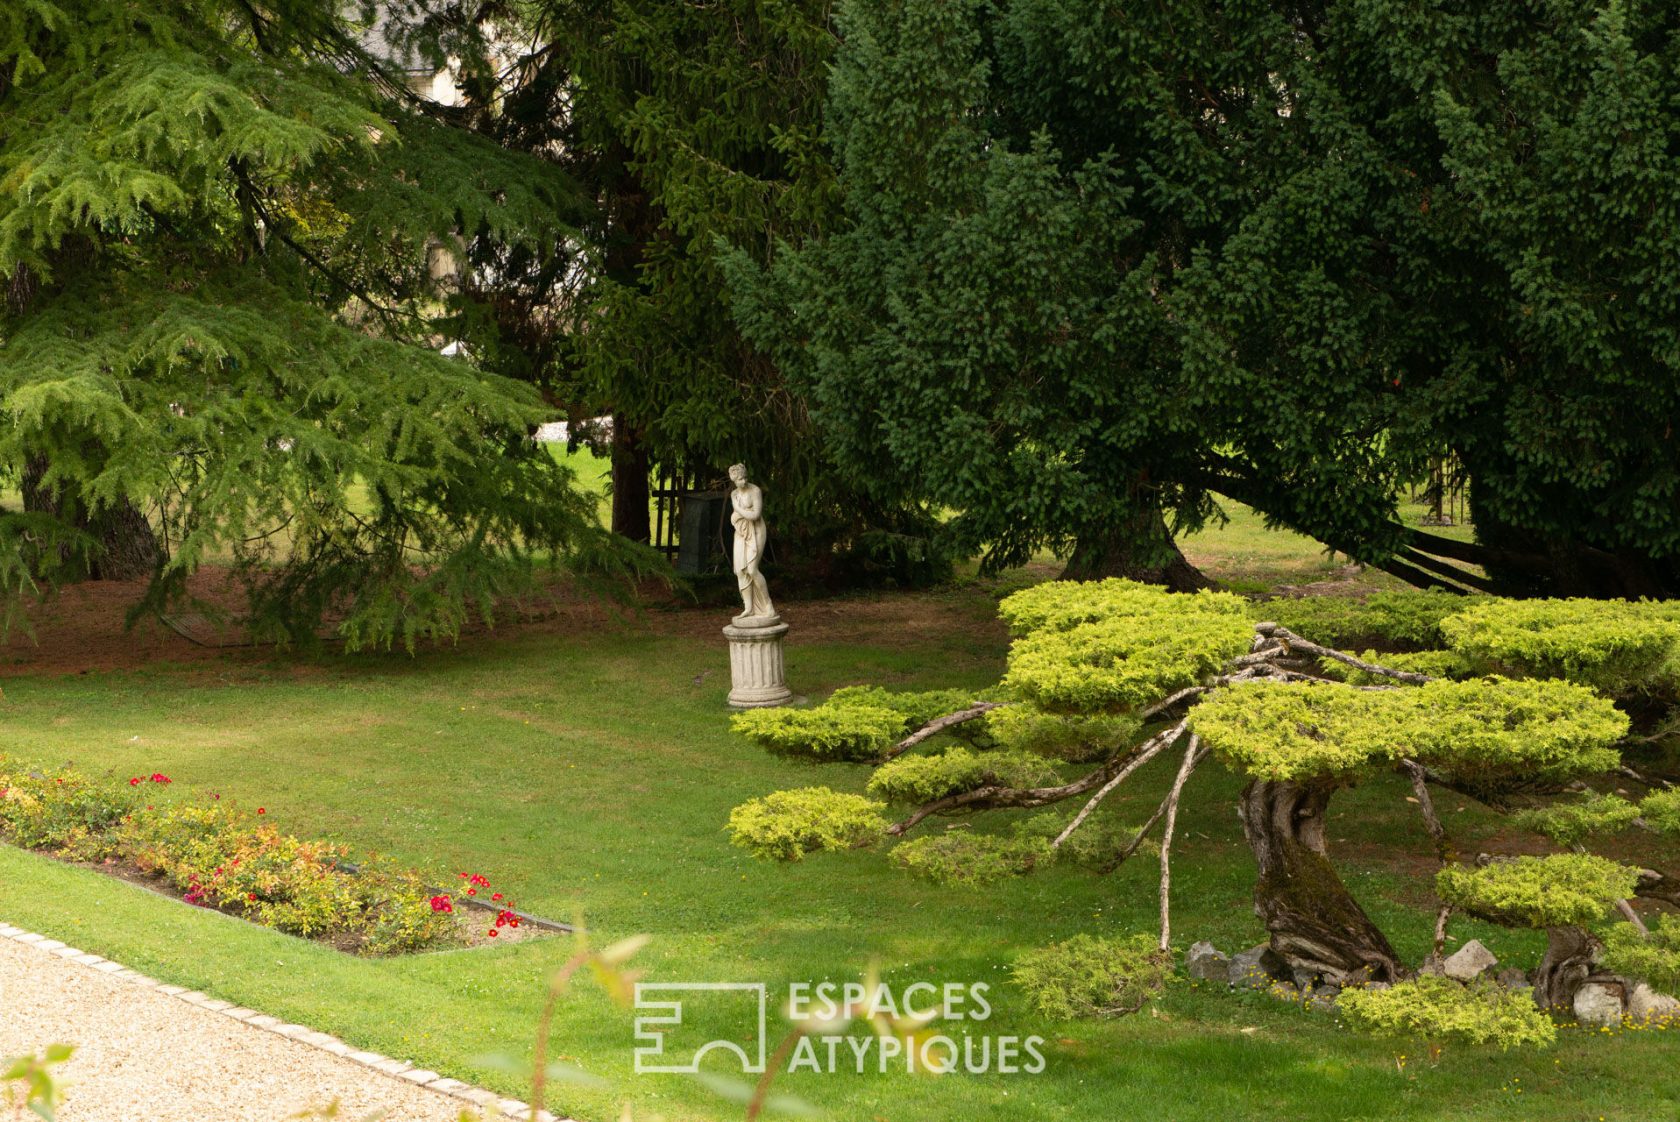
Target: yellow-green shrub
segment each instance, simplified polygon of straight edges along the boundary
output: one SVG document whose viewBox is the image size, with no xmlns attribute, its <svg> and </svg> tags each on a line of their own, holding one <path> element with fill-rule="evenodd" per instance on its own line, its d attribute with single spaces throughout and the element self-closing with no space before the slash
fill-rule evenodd
<svg viewBox="0 0 1680 1122">
<path fill-rule="evenodd" d="M 1118 938 L 1102 938 L 1082 933 L 1066 941 L 1024 954 L 1013 964 L 1012 979 L 1042 1016 L 1059 1020 L 1098 1016 L 1114 1016 L 1137 1011 L 1153 994 L 1163 989 L 1172 969 L 1172 954 L 1160 952 L 1153 936 L 1142 934 Z"/>
<path fill-rule="evenodd" d="M 1680 992 L 1680 915 L 1661 914 L 1650 924 L 1648 937 L 1642 937 L 1631 924 L 1618 923 L 1604 931 L 1601 963 L 1604 968 L 1613 972 L 1646 981 L 1655 989 L 1672 994 Z"/>
<path fill-rule="evenodd" d="M 1070 761 L 1082 761 L 1099 758 L 1135 739 L 1141 727 L 1139 720 L 1131 714 L 1085 714 L 1048 712 L 1022 700 L 987 713 L 988 730 L 998 746 Z"/>
<path fill-rule="evenodd" d="M 750 710 L 735 715 L 731 722 L 733 730 L 744 735 L 774 755 L 809 757 L 824 760 L 865 761 L 879 758 L 903 736 L 907 725 L 902 713 L 871 705 L 843 704 L 804 709 L 775 707 Z"/>
<path fill-rule="evenodd" d="M 1012 787 L 1031 787 L 1048 784 L 1056 778 L 1055 770 L 1043 758 L 1027 753 L 1005 750 L 976 752 L 959 745 L 937 753 L 904 755 L 881 766 L 870 778 L 867 788 L 869 794 L 889 802 L 919 804 L 991 784 Z"/>
<path fill-rule="evenodd" d="M 1453 1040 L 1476 1045 L 1497 1044 L 1502 1050 L 1517 1046 L 1548 1046 L 1556 1041 L 1556 1027 L 1525 992 L 1514 991 L 1485 980 L 1468 987 L 1446 977 L 1426 974 L 1382 989 L 1348 988 L 1338 997 L 1338 1012 L 1352 1028 L 1362 1032 L 1419 1038 L 1431 1042 Z"/>
<path fill-rule="evenodd" d="M 839 793 L 825 786 L 778 791 L 737 806 L 731 813 L 727 827 L 733 843 L 761 857 L 799 861 L 807 852 L 850 849 L 879 837 L 888 825 L 882 816 L 883 804 L 855 795 Z"/>
<path fill-rule="evenodd" d="M 1204 591 L 1191 594 L 1171 593 L 1163 588 L 1121 578 L 1110 578 L 1093 582 L 1061 581 L 1046 582 L 1015 593 L 1000 602 L 999 611 L 1013 635 L 1020 636 L 1039 630 L 1065 630 L 1078 624 L 1139 615 L 1215 613 L 1245 616 L 1249 603 L 1232 593 Z"/>
<path fill-rule="evenodd" d="M 1047 839 L 1041 837 L 989 835 L 963 830 L 919 837 L 896 845 L 888 856 L 895 865 L 911 873 L 942 884 L 978 887 L 1026 872 L 1053 858 Z"/>
<path fill-rule="evenodd" d="M 1639 815 L 1652 829 L 1665 834 L 1680 834 L 1680 787 L 1650 793 L 1639 804 Z"/>
<path fill-rule="evenodd" d="M 1010 649 L 1004 686 L 1047 710 L 1083 712 L 1120 711 L 1138 708 L 1185 687 L 1201 683 L 1251 646 L 1252 626 L 1243 616 L 1219 611 L 1165 610 L 1150 614 L 1130 615 L 1077 624 L 1065 630 L 1040 630 L 1016 640 Z"/>
<path fill-rule="evenodd" d="M 1616 833 L 1630 826 L 1640 815 L 1640 807 L 1616 795 L 1590 791 L 1581 794 L 1574 800 L 1519 811 L 1511 816 L 1514 824 L 1544 835 L 1560 845 L 1577 845 L 1591 835 Z"/>
<path fill-rule="evenodd" d="M 1374 593 L 1364 600 L 1331 596 L 1317 596 L 1273 599 L 1250 605 L 1250 616 L 1257 620 L 1270 620 L 1311 641 L 1338 647 L 1353 643 L 1378 640 L 1401 648 L 1428 649 L 1445 645 L 1440 621 L 1477 601 L 1439 590 L 1394 590 Z"/>
<path fill-rule="evenodd" d="M 1562 599 L 1554 600 L 1491 600 L 1473 604 L 1441 621 L 1449 646 L 1486 671 L 1517 672 L 1527 676 L 1570 679 L 1614 695 L 1674 689 L 1680 670 L 1680 620 L 1669 606 L 1644 602 Z"/>
<path fill-rule="evenodd" d="M 1537 927 L 1587 924 L 1607 916 L 1617 902 L 1633 895 L 1639 870 L 1593 854 L 1569 853 L 1539 857 L 1527 856 L 1498 860 L 1482 867 L 1448 866 L 1436 875 L 1436 890 L 1441 899 L 1467 911 L 1501 923 Z"/>
</svg>

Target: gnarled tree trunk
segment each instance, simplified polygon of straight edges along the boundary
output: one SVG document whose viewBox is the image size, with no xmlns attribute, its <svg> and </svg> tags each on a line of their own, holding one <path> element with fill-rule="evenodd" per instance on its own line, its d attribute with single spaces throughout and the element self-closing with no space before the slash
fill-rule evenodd
<svg viewBox="0 0 1680 1122">
<path fill-rule="evenodd" d="M 1533 994 L 1537 1005 L 1544 1010 L 1555 1006 L 1570 1010 L 1576 992 L 1592 973 L 1601 945 L 1587 930 L 1572 925 L 1547 928 L 1548 941 L 1546 951 L 1535 973 Z"/>
<path fill-rule="evenodd" d="M 1255 893 L 1255 909 L 1270 933 L 1270 945 L 1294 970 L 1314 973 L 1338 984 L 1356 981 L 1393 981 L 1406 973 L 1391 945 L 1346 889 L 1328 858 L 1325 840 L 1325 811 L 1334 786 L 1253 780 L 1243 791 L 1239 806 L 1244 832 L 1260 868 Z"/>
</svg>

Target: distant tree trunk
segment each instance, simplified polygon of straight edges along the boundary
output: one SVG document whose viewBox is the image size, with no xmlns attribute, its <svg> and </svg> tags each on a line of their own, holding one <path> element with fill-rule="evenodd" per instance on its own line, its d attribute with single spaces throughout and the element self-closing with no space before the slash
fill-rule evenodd
<svg viewBox="0 0 1680 1122">
<path fill-rule="evenodd" d="M 1334 787 L 1255 780 L 1242 791 L 1239 809 L 1244 832 L 1260 868 L 1255 891 L 1255 909 L 1270 933 L 1270 945 L 1293 969 L 1313 973 L 1339 984 L 1355 980 L 1394 981 L 1405 972 L 1392 946 L 1347 890 L 1328 858 L 1324 835 L 1325 811 Z"/>
<path fill-rule="evenodd" d="M 70 569 L 68 579 L 119 580 L 137 580 L 150 578 L 161 562 L 161 552 L 156 536 L 143 512 L 126 500 L 91 513 L 78 501 L 43 485 L 47 464 L 44 457 L 32 456 L 26 462 L 21 489 L 25 509 L 32 512 L 49 514 L 86 533 L 97 543 L 97 549 L 84 570 Z"/>
<path fill-rule="evenodd" d="M 647 446 L 640 433 L 631 427 L 622 414 L 614 414 L 611 460 L 612 495 L 611 528 L 613 532 L 636 542 L 647 543 L 651 540 L 650 514 L 650 459 Z"/>
<path fill-rule="evenodd" d="M 1173 591 L 1186 592 L 1213 587 L 1213 582 L 1187 560 L 1174 542 L 1158 507 L 1141 503 L 1129 518 L 1080 536 L 1061 576 L 1065 580 L 1096 580 L 1112 577 L 1121 577 L 1164 586 Z"/>
</svg>

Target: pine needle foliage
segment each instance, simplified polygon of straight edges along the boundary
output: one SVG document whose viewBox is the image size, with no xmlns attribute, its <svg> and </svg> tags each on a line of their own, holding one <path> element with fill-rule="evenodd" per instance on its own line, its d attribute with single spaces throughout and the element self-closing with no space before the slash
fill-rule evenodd
<svg viewBox="0 0 1680 1122">
<path fill-rule="evenodd" d="M 28 546 L 0 554 L 0 590 L 10 597 L 75 574 L 74 560 L 110 547 L 86 534 L 77 515 L 124 507 L 141 511 L 161 548 L 143 607 L 160 608 L 183 597 L 188 577 L 208 563 L 232 563 L 250 594 L 249 624 L 260 638 L 311 645 L 328 626 L 351 648 L 445 638 L 528 581 L 537 564 L 594 548 L 593 511 L 564 469 L 527 437 L 545 414 L 532 388 L 436 352 L 458 309 L 427 273 L 427 247 L 470 239 L 551 245 L 575 203 L 554 174 L 426 113 L 361 45 L 371 13 L 324 0 L 287 0 L 259 6 L 213 0 L 140 8 L 113 0 L 68 4 L 35 0 L 0 11 L 0 472 L 0 484 L 56 497 L 51 510 L 0 511 L 0 540 Z"/>
</svg>

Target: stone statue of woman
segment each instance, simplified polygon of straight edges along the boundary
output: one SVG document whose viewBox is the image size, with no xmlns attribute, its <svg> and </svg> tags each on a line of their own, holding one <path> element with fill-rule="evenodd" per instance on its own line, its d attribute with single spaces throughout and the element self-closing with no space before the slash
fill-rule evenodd
<svg viewBox="0 0 1680 1122">
<path fill-rule="evenodd" d="M 734 486 L 730 494 L 732 507 L 731 520 L 735 532 L 733 548 L 733 566 L 745 610 L 736 622 L 774 618 L 775 613 L 760 566 L 767 540 L 767 527 L 763 519 L 763 496 L 760 487 L 750 482 L 743 464 L 735 464 L 727 471 Z"/>
</svg>

